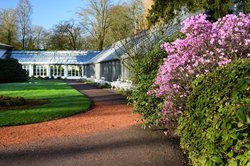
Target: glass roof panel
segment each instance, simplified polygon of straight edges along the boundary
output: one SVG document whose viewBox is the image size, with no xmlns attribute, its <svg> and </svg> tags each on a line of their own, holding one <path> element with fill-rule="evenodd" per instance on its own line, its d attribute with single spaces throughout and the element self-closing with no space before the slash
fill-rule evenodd
<svg viewBox="0 0 250 166">
<path fill-rule="evenodd" d="M 39 63 L 58 64 L 81 64 L 88 63 L 89 61 L 100 53 L 100 51 L 12 51 L 11 53 L 11 57 L 16 59 L 21 63 Z"/>
</svg>

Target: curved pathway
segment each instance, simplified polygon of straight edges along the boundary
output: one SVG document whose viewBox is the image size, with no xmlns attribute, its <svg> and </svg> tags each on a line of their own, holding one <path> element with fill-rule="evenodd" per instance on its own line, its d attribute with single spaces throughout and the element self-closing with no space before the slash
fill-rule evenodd
<svg viewBox="0 0 250 166">
<path fill-rule="evenodd" d="M 27 125 L 7 127 L 0 127 L 0 166 L 23 165 L 27 166 L 32 165 L 66 165 L 88 165 L 86 166 L 105 165 L 110 166 L 117 165 L 121 166 L 132 165 L 161 165 L 178 166 L 185 165 L 185 158 L 180 150 L 178 146 L 178 141 L 166 137 L 159 131 L 142 130 L 139 125 L 136 125 L 137 116 L 132 116 L 132 107 L 126 106 L 127 100 L 122 96 L 114 93 L 108 89 L 98 89 L 89 85 L 85 85 L 75 81 L 66 81 L 73 87 L 90 97 L 94 104 L 90 111 L 73 116 L 57 120 Z"/>
</svg>

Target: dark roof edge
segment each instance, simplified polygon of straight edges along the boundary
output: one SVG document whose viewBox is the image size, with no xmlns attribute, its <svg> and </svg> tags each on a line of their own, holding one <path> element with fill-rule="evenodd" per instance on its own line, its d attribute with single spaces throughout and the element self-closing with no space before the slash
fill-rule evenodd
<svg viewBox="0 0 250 166">
<path fill-rule="evenodd" d="M 1 43 L 0 44 L 0 49 L 7 49 L 8 50 L 13 49 L 13 46 Z"/>
</svg>

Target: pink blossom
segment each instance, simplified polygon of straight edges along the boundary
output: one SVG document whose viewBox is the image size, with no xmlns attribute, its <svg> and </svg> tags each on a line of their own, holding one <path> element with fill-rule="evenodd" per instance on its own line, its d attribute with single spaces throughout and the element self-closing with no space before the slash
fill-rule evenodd
<svg viewBox="0 0 250 166">
<path fill-rule="evenodd" d="M 206 15 L 201 14 L 196 16 L 191 17 L 182 22 L 183 27 L 180 31 L 185 34 L 187 38 L 177 40 L 171 43 L 165 43 L 161 45 L 161 48 L 165 50 L 168 56 L 164 58 L 164 62 L 161 66 L 158 74 L 155 80 L 154 85 L 153 94 L 156 96 L 165 98 L 164 106 L 162 110 L 162 114 L 166 121 L 170 121 L 173 118 L 178 118 L 179 115 L 185 107 L 186 100 L 191 91 L 191 82 L 200 75 L 203 75 L 215 69 L 216 67 L 225 65 L 236 59 L 245 58 L 249 58 L 250 56 L 249 52 L 250 48 L 250 36 L 249 32 L 250 28 L 250 15 L 241 13 L 238 17 L 231 14 L 224 17 L 213 23 L 206 20 Z M 152 95 L 150 91 L 148 95 Z"/>
</svg>

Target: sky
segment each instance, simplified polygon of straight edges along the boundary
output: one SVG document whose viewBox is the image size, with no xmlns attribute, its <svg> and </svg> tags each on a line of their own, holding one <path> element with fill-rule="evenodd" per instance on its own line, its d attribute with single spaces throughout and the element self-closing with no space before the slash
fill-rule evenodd
<svg viewBox="0 0 250 166">
<path fill-rule="evenodd" d="M 80 8 L 84 8 L 88 5 L 88 0 L 30 0 L 33 10 L 32 16 L 31 17 L 33 26 L 34 25 L 38 25 L 42 26 L 47 29 L 49 29 L 53 27 L 53 26 L 61 21 L 66 20 L 75 19 L 73 20 L 78 20 L 78 16 L 77 16 L 76 12 L 80 10 Z M 16 8 L 17 4 L 18 4 L 19 0 L 0 0 L 0 10 L 5 9 L 12 8 Z M 123 1 L 121 0 L 114 0 L 114 3 L 117 3 Z"/>
</svg>

